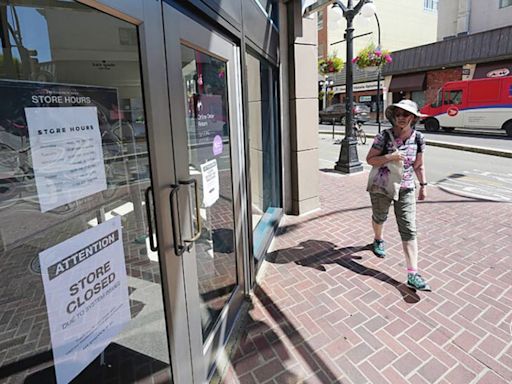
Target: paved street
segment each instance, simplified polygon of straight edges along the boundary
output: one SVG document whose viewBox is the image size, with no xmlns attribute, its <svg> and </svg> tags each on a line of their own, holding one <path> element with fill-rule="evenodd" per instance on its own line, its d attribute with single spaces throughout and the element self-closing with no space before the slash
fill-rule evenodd
<svg viewBox="0 0 512 384">
<path fill-rule="evenodd" d="M 470 131 L 456 130 L 450 133 L 441 131 L 439 132 L 426 132 L 421 124 L 417 128 L 426 135 L 427 140 L 434 141 L 443 141 L 449 143 L 475 146 L 512 151 L 512 138 L 506 136 L 504 131 Z M 364 130 L 372 136 L 378 132 L 378 127 L 373 123 L 363 125 Z M 319 125 L 319 131 L 328 134 L 332 134 L 332 125 Z M 334 125 L 335 132 L 345 132 L 345 127 L 341 125 Z M 390 128 L 389 124 L 386 123 L 381 126 L 381 129 Z"/>
<path fill-rule="evenodd" d="M 512 159 L 484 154 L 450 149 L 429 145 L 432 141 L 427 141 L 426 166 L 427 178 L 431 184 L 435 184 L 442 189 L 461 196 L 472 197 L 494 201 L 512 202 Z M 339 157 L 340 145 L 336 144 L 337 140 L 333 140 L 331 135 L 321 134 L 319 138 L 319 169 L 332 169 Z M 358 145 L 358 156 L 366 168 L 370 169 L 364 161 L 373 139 L 369 137 L 367 145 Z"/>
<path fill-rule="evenodd" d="M 252 307 L 244 324 L 242 336 L 224 380 L 224 384 L 239 383 L 320 383 L 353 384 L 376 383 L 503 384 L 512 382 L 512 259 L 509 254 L 512 247 L 512 204 L 486 201 L 450 193 L 435 186 L 429 187 L 429 200 L 418 204 L 420 268 L 433 287 L 432 293 L 417 292 L 404 286 L 405 267 L 396 225 L 391 219 L 385 228 L 389 255 L 384 259 L 376 258 L 369 249 L 372 236 L 369 199 L 365 189 L 367 172 L 349 176 L 338 174 L 321 165 L 320 180 L 321 210 L 301 217 L 284 217 L 252 298 Z"/>
</svg>

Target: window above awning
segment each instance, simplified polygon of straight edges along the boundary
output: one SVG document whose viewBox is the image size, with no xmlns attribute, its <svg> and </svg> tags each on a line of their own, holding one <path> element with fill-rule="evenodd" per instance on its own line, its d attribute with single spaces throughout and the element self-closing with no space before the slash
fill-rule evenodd
<svg viewBox="0 0 512 384">
<path fill-rule="evenodd" d="M 412 91 L 424 90 L 425 86 L 425 72 L 420 72 L 422 73 L 418 73 L 403 75 L 393 76 L 389 88 L 389 92 Z"/>
</svg>

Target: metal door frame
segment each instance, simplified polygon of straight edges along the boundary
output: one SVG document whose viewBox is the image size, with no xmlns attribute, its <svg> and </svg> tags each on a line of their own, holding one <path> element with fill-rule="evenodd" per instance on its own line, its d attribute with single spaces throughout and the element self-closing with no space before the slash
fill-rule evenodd
<svg viewBox="0 0 512 384">
<path fill-rule="evenodd" d="M 228 97 L 228 109 L 229 113 L 233 194 L 235 252 L 237 264 L 238 285 L 221 313 L 219 320 L 203 344 L 201 329 L 201 322 L 195 251 L 183 254 L 184 279 L 187 296 L 188 319 L 190 330 L 192 363 L 195 383 L 202 383 L 209 375 L 218 355 L 228 337 L 232 324 L 237 316 L 244 297 L 245 278 L 244 271 L 247 267 L 244 255 L 248 255 L 247 208 L 245 202 L 247 198 L 246 184 L 244 180 L 245 159 L 242 105 L 240 57 L 240 49 L 233 41 L 210 29 L 168 4 L 164 3 L 164 26 L 168 68 L 169 88 L 173 133 L 175 143 L 174 150 L 177 178 L 184 181 L 189 178 L 186 117 L 186 112 L 181 65 L 181 44 L 227 61 Z M 181 220 L 184 236 L 190 236 L 191 215 L 188 211 Z M 186 205 L 186 201 L 180 201 L 180 206 Z M 184 210 L 180 208 L 182 214 Z"/>
<path fill-rule="evenodd" d="M 247 219 L 247 191 L 244 179 L 245 157 L 243 126 L 240 55 L 240 50 L 235 43 L 208 29 L 162 1 L 132 0 L 76 0 L 81 3 L 128 22 L 138 27 L 139 46 L 145 111 L 146 117 L 157 235 L 162 277 L 163 296 L 172 374 L 175 383 L 202 383 L 206 381 L 218 355 L 229 335 L 232 324 L 237 316 L 245 294 L 245 270 L 249 267 L 243 256 L 249 254 Z M 187 44 L 207 53 L 230 58 L 227 71 L 229 82 L 228 90 L 235 232 L 235 245 L 237 264 L 238 287 L 221 313 L 220 319 L 203 345 L 202 339 L 196 264 L 193 249 L 181 256 L 175 255 L 172 230 L 170 195 L 172 185 L 189 178 L 188 169 L 187 134 L 185 123 L 180 45 L 185 40 L 179 36 L 187 36 Z M 178 201 L 180 226 L 184 236 L 189 236 L 191 215 L 187 194 L 180 192 Z M 171 17 L 175 22 L 164 23 L 165 17 Z M 229 52 L 222 50 L 229 46 Z"/>
<path fill-rule="evenodd" d="M 79 2 L 138 26 L 139 48 L 141 65 L 142 85 L 147 126 L 147 135 L 154 202 L 154 209 L 160 261 L 165 315 L 172 375 L 175 383 L 192 382 L 192 368 L 189 344 L 189 332 L 187 322 L 186 299 L 183 281 L 183 259 L 175 256 L 172 238 L 171 211 L 169 201 L 170 187 L 176 180 L 174 159 L 172 151 L 173 146 L 168 92 L 162 10 L 162 3 L 158 1 L 136 0 L 76 0 Z"/>
</svg>

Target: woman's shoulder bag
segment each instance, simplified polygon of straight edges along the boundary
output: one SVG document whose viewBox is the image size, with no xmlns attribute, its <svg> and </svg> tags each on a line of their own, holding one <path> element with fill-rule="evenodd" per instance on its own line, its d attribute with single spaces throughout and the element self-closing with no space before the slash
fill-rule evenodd
<svg viewBox="0 0 512 384">
<path fill-rule="evenodd" d="M 391 161 L 386 163 L 379 167 L 373 166 L 368 178 L 367 191 L 371 193 L 383 194 L 394 200 L 398 200 L 399 196 L 400 186 L 402 181 L 403 171 L 403 161 L 400 160 L 396 161 Z M 393 150 L 398 151 L 395 142 L 389 129 L 384 131 L 384 146 L 382 155 L 386 154 L 387 150 L 387 144 L 390 140 L 393 144 Z"/>
</svg>

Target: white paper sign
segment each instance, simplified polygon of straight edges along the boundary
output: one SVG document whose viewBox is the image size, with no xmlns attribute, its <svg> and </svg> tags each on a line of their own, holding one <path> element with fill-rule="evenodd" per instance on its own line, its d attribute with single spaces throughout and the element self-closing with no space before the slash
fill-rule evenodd
<svg viewBox="0 0 512 384">
<path fill-rule="evenodd" d="M 41 211 L 44 212 L 101 191 L 107 188 L 103 158 L 102 144 L 96 107 L 35 107 L 25 109 L 30 141 L 32 160 Z"/>
<path fill-rule="evenodd" d="M 68 383 L 93 361 L 121 331 L 130 319 L 128 291 L 122 238 L 121 217 L 115 217 L 40 253 L 39 257 L 46 301 L 57 383 Z"/>
<path fill-rule="evenodd" d="M 217 162 L 215 159 L 202 164 L 201 163 L 201 167 L 203 191 L 203 201 L 204 207 L 209 207 L 213 205 L 219 198 L 219 176 L 218 171 Z"/>
</svg>

